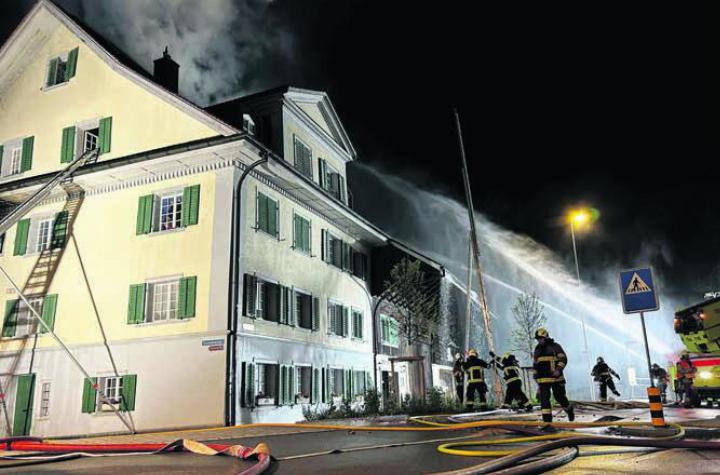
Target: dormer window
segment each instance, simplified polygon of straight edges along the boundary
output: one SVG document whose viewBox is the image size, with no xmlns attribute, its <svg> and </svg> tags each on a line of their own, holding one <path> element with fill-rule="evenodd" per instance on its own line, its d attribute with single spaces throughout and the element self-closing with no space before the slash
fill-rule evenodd
<svg viewBox="0 0 720 475">
<path fill-rule="evenodd" d="M 255 135 L 255 132 L 256 128 L 255 123 L 251 116 L 248 114 L 243 114 L 242 123 L 242 129 L 252 135 Z"/>
<path fill-rule="evenodd" d="M 78 48 L 75 49 L 52 58 L 48 62 L 47 73 L 45 87 L 47 88 L 67 82 L 73 77 L 75 76 L 78 53 Z"/>
<path fill-rule="evenodd" d="M 298 137 L 294 136 L 294 166 L 299 172 L 312 180 L 313 176 L 312 157 L 312 150 L 299 139 Z"/>
<path fill-rule="evenodd" d="M 344 203 L 345 201 L 346 189 L 344 177 L 323 159 L 319 159 L 320 177 L 319 175 L 320 186 L 332 196 Z"/>
</svg>

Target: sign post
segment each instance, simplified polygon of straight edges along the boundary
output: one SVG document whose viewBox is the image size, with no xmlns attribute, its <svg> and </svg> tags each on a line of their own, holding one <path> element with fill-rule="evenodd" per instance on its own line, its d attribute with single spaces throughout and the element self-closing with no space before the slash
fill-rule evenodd
<svg viewBox="0 0 720 475">
<path fill-rule="evenodd" d="M 651 268 L 647 267 L 628 270 L 620 272 L 620 290 L 624 314 L 640 313 L 647 363 L 650 386 L 647 390 L 650 406 L 652 425 L 659 428 L 665 426 L 664 417 L 659 389 L 655 387 L 655 383 L 652 374 L 650 353 L 644 316 L 645 311 L 655 311 L 660 308 Z"/>
</svg>

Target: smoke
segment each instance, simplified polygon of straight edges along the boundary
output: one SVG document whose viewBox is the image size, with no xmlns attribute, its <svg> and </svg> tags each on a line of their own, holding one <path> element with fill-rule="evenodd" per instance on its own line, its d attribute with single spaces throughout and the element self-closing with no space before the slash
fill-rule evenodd
<svg viewBox="0 0 720 475">
<path fill-rule="evenodd" d="M 555 253 L 528 237 L 506 230 L 477 213 L 485 285 L 497 349 L 501 352 L 513 350 L 511 333 L 514 325 L 511 309 L 518 296 L 524 293 L 536 293 L 543 303 L 550 333 L 563 345 L 570 358 L 568 390 L 577 396 L 589 397 L 589 368 L 598 356 L 603 356 L 620 374 L 627 374 L 630 368 L 640 377 L 646 377 L 647 368 L 639 316 L 623 314 L 617 284 L 619 265 L 607 268 L 608 285 L 598 289 L 587 285 L 578 286 L 576 279 Z M 420 188 L 401 178 L 361 164 L 354 164 L 355 189 L 362 188 L 373 192 L 364 194 L 363 212 L 392 235 L 406 241 L 445 266 L 452 275 L 455 287 L 464 288 L 467 272 L 469 233 L 467 211 L 464 205 L 446 196 Z M 651 355 L 654 361 L 665 364 L 682 345 L 672 326 L 674 305 L 667 297 L 662 299 L 661 311 L 646 314 Z M 476 309 L 471 330 L 472 346 L 485 348 L 482 319 Z M 448 310 L 464 319 L 464 301 L 455 297 L 456 303 Z M 583 321 L 586 327 L 588 354 L 584 350 Z M 657 249 L 650 248 L 646 251 L 653 254 Z"/>
<path fill-rule="evenodd" d="M 88 24 L 92 28 L 121 49 L 145 69 L 152 73 L 152 60 L 160 57 L 165 46 L 169 47 L 170 54 L 180 65 L 180 93 L 202 106 L 228 96 L 246 93 L 265 87 L 283 76 L 281 69 L 292 59 L 294 39 L 288 28 L 273 14 L 272 1 L 264 0 L 59 0 L 59 4 Z"/>
</svg>

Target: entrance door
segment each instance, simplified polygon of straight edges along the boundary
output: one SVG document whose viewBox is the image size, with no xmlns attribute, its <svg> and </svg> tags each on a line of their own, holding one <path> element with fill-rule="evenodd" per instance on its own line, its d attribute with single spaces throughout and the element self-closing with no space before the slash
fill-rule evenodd
<svg viewBox="0 0 720 475">
<path fill-rule="evenodd" d="M 33 397 L 34 391 L 35 374 L 28 374 L 18 376 L 17 390 L 16 393 L 14 414 L 12 436 L 20 436 L 29 435 L 32 418 Z"/>
</svg>

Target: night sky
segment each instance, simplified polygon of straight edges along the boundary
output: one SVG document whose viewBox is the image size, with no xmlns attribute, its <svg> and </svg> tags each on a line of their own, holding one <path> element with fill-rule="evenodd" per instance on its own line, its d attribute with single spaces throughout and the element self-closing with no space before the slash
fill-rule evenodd
<svg viewBox="0 0 720 475">
<path fill-rule="evenodd" d="M 60 4 L 125 50 L 139 63 L 148 66 L 167 43 L 173 53 L 192 43 L 196 48 L 179 54 L 200 56 L 213 42 L 217 45 L 206 57 L 180 58 L 181 73 L 234 74 L 219 84 L 196 79 L 181 85 L 181 92 L 204 106 L 232 93 L 249 93 L 283 84 L 328 91 L 358 151 L 359 161 L 405 177 L 426 187 L 464 199 L 452 110 L 457 106 L 462 118 L 476 209 L 497 223 L 547 245 L 570 263 L 572 250 L 568 234 L 560 218 L 568 206 L 586 202 L 602 212 L 593 232 L 580 239 L 582 265 L 589 273 L 648 263 L 655 265 L 672 291 L 689 301 L 699 300 L 705 290 L 720 290 L 720 186 L 715 164 L 720 146 L 720 93 L 718 11 L 703 10 L 702 4 L 566 3 L 562 5 L 532 2 L 434 2 L 420 7 L 418 2 L 259 0 L 158 1 L 58 0 Z M 5 0 L 0 21 L 0 40 L 4 40 L 33 2 L 21 0 Z M 151 28 L 138 28 L 147 38 L 129 35 L 129 24 L 146 23 L 176 33 L 174 38 L 155 35 Z M 357 208 L 363 210 L 363 192 L 355 189 Z M 218 35 L 198 35 L 215 27 Z"/>
</svg>

